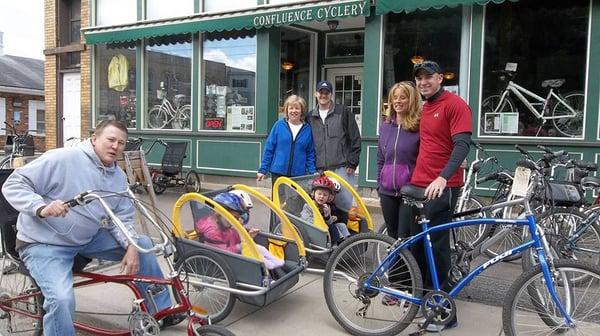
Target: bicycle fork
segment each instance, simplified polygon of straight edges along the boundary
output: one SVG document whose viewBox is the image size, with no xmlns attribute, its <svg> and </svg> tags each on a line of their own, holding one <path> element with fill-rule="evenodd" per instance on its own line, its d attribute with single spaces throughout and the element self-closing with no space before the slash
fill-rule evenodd
<svg viewBox="0 0 600 336">
<path fill-rule="evenodd" d="M 552 300 L 560 312 L 567 326 L 574 327 L 574 322 L 573 320 L 560 299 L 556 289 L 556 285 L 559 274 L 554 268 L 553 260 L 549 252 L 547 255 L 546 251 L 550 251 L 550 248 L 545 236 L 543 229 L 539 228 L 536 223 L 533 215 L 528 215 L 529 228 L 531 233 L 538 259 L 543 275 L 546 286 Z M 565 291 L 572 290 L 567 278 L 564 284 Z"/>
</svg>

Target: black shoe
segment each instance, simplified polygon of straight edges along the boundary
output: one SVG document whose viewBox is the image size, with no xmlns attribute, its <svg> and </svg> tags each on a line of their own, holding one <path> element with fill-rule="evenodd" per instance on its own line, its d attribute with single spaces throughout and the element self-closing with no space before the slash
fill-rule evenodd
<svg viewBox="0 0 600 336">
<path fill-rule="evenodd" d="M 170 326 L 173 326 L 178 324 L 185 320 L 188 316 L 186 313 L 180 313 L 176 314 L 170 315 L 160 320 L 160 328 L 161 330 Z"/>
</svg>

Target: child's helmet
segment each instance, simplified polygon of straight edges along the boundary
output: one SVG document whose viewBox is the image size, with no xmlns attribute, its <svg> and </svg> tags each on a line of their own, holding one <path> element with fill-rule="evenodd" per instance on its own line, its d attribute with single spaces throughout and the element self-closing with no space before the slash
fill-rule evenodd
<svg viewBox="0 0 600 336">
<path fill-rule="evenodd" d="M 246 191 L 240 190 L 231 190 L 229 193 L 236 195 L 241 199 L 242 203 L 246 208 L 246 209 L 250 209 L 253 208 L 253 204 L 252 200 L 250 196 Z"/>
<path fill-rule="evenodd" d="M 317 189 L 326 189 L 333 193 L 335 192 L 335 187 L 333 183 L 328 177 L 323 175 L 316 178 L 312 181 L 312 189 L 313 191 Z"/>
<path fill-rule="evenodd" d="M 330 177 L 328 177 L 329 179 L 332 183 L 334 187 L 334 191 L 337 193 L 339 193 L 341 190 L 341 185 L 337 179 Z"/>
<path fill-rule="evenodd" d="M 241 214 L 247 211 L 245 207 L 242 203 L 242 201 L 240 197 L 230 192 L 225 193 L 221 193 L 215 196 L 213 200 L 229 210 L 235 211 Z"/>
</svg>

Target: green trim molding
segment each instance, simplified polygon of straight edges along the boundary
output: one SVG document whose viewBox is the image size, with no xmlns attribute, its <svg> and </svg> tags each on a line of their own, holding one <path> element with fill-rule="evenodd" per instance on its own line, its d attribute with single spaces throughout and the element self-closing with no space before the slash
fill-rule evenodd
<svg viewBox="0 0 600 336">
<path fill-rule="evenodd" d="M 445 7 L 455 7 L 461 5 L 471 5 L 475 4 L 482 5 L 492 2 L 497 4 L 505 2 L 506 0 L 400 0 L 377 0 L 376 7 L 376 14 L 381 15 L 390 12 L 398 13 L 403 12 L 409 13 L 418 10 L 427 10 L 433 7 L 437 9 Z M 517 2 L 519 0 L 507 0 L 513 2 Z"/>
<path fill-rule="evenodd" d="M 368 16 L 370 12 L 370 0 L 344 0 L 335 2 L 327 1 L 314 2 L 292 5 L 285 5 L 261 6 L 251 10 L 242 10 L 225 13 L 202 13 L 176 18 L 143 21 L 134 23 L 120 25 L 100 27 L 93 27 L 82 29 L 87 44 L 112 43 L 140 40 L 145 38 L 201 32 L 230 31 L 234 30 L 268 28 L 310 21 L 324 21 L 347 17 Z"/>
</svg>

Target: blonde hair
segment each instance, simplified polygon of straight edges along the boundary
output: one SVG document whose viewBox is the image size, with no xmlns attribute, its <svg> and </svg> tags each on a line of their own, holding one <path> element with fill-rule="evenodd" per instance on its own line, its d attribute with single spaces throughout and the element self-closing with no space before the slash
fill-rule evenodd
<svg viewBox="0 0 600 336">
<path fill-rule="evenodd" d="M 299 104 L 301 109 L 301 115 L 300 117 L 301 121 L 305 121 L 307 113 L 306 104 L 305 100 L 301 97 L 296 95 L 290 95 L 285 101 L 283 107 L 285 118 L 288 119 L 288 107 L 291 105 L 295 104 Z"/>
<path fill-rule="evenodd" d="M 394 93 L 396 90 L 400 90 L 400 92 L 409 98 L 409 102 L 408 113 L 404 121 L 403 127 L 408 130 L 414 132 L 418 131 L 421 116 L 422 104 L 421 97 L 414 84 L 414 83 L 408 81 L 404 81 L 395 84 L 390 88 L 388 96 L 387 122 L 392 122 L 396 120 L 396 112 L 393 107 Z"/>
</svg>

